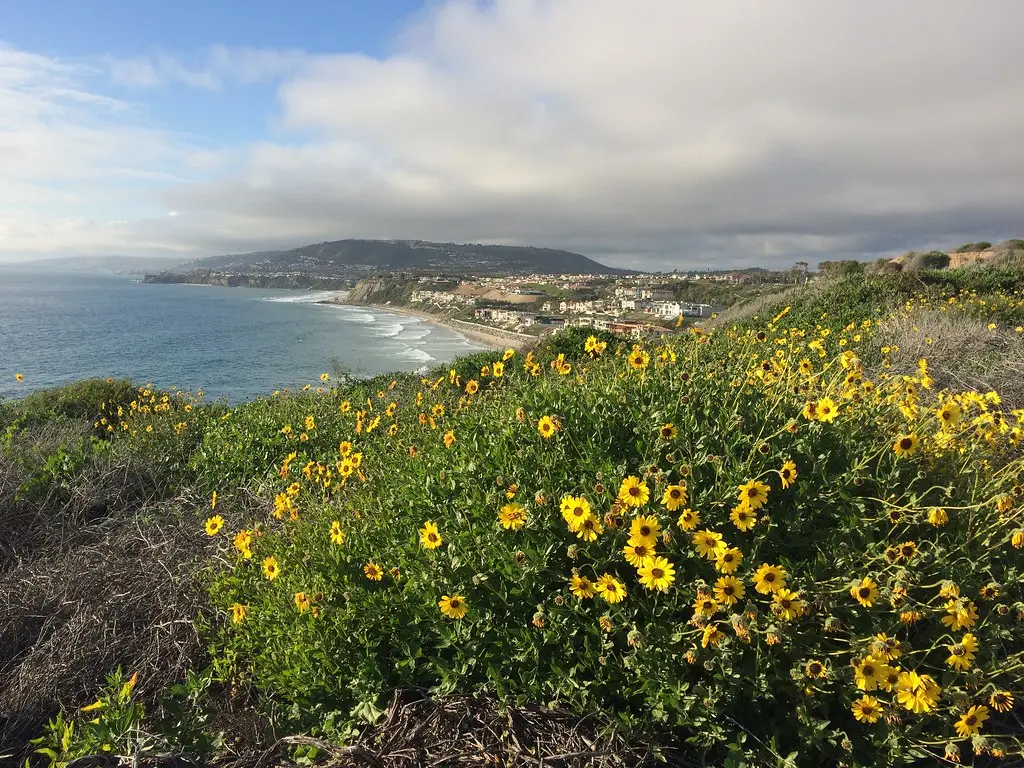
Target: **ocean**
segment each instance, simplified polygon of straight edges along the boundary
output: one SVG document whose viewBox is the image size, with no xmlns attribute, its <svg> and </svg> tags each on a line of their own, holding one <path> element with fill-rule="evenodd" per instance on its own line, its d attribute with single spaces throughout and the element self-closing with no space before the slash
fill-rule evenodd
<svg viewBox="0 0 1024 768">
<path fill-rule="evenodd" d="M 180 285 L 144 284 L 125 276 L 100 273 L 48 272 L 0 264 L 0 398 L 8 399 L 87 377 L 125 377 L 162 388 L 203 389 L 208 399 L 225 398 L 235 402 L 270 394 L 274 390 L 319 383 L 320 373 L 341 370 L 360 376 L 396 371 L 416 371 L 484 348 L 449 330 L 429 324 L 417 318 L 376 309 L 318 304 L 328 293 Z"/>
</svg>

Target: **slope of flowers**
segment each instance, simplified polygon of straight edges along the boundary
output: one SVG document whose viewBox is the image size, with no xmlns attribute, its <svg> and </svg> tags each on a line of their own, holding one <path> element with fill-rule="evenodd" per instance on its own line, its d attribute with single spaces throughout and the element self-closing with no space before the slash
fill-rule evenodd
<svg viewBox="0 0 1024 768">
<path fill-rule="evenodd" d="M 220 675 L 264 690 L 313 731 L 337 738 L 353 717 L 372 718 L 395 686 L 494 691 L 502 696 L 615 712 L 632 728 L 679 726 L 693 750 L 718 760 L 730 753 L 865 765 L 1020 754 L 1024 632 L 1021 578 L 1024 490 L 1021 413 L 1003 413 L 998 393 L 936 393 L 924 359 L 915 377 L 869 376 L 860 359 L 873 348 L 870 322 L 838 329 L 785 327 L 784 312 L 761 330 L 692 332 L 647 347 L 590 340 L 525 356 L 510 352 L 464 360 L 439 378 L 382 380 L 360 387 L 280 396 L 194 423 L 174 405 L 175 431 L 182 441 L 198 431 L 190 468 L 212 484 L 206 532 L 222 540 L 222 559 L 210 592 L 221 613 L 213 647 Z M 239 482 L 272 461 L 272 483 L 242 492 Z M 144 451 L 146 413 L 126 427 Z"/>
</svg>

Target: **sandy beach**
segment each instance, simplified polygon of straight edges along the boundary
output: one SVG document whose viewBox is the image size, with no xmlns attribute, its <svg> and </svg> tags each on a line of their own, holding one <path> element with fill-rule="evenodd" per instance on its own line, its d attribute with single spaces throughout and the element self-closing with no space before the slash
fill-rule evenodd
<svg viewBox="0 0 1024 768">
<path fill-rule="evenodd" d="M 430 313 L 405 307 L 397 307 L 388 305 L 368 304 L 351 304 L 345 300 L 336 299 L 325 302 L 380 310 L 415 317 L 435 326 L 443 328 L 463 336 L 468 339 L 493 349 L 500 350 L 511 348 L 518 350 L 532 345 L 537 340 L 532 337 L 508 338 L 484 326 L 460 321 L 450 322 L 446 319 Z"/>
</svg>

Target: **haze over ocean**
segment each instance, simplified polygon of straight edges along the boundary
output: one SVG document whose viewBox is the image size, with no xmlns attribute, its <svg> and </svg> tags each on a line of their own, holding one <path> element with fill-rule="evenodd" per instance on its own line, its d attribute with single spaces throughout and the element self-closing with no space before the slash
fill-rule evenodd
<svg viewBox="0 0 1024 768">
<path fill-rule="evenodd" d="M 161 388 L 203 389 L 208 398 L 243 400 L 319 381 L 319 375 L 337 363 L 353 373 L 367 375 L 396 371 L 412 371 L 484 348 L 455 333 L 412 317 L 369 308 L 331 306 L 314 303 L 324 294 L 301 291 L 265 290 L 186 285 L 149 285 L 121 275 L 44 271 L 1 265 L 0 270 L 0 397 L 9 398 L 88 377 L 128 377 L 138 384 L 151 383 Z M 19 371 L 25 381 L 14 380 Z"/>
</svg>

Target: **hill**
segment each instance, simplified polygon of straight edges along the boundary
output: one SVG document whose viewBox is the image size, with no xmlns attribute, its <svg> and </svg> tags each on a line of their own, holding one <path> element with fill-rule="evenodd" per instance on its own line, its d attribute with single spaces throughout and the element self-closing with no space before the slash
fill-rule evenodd
<svg viewBox="0 0 1024 768">
<path fill-rule="evenodd" d="M 438 243 L 414 240 L 373 240 L 348 239 L 308 245 L 289 250 L 266 251 L 206 258 L 179 265 L 175 271 L 211 270 L 256 273 L 298 273 L 337 277 L 357 277 L 391 271 L 440 272 L 481 275 L 530 274 L 617 274 L 625 271 L 603 265 L 581 254 L 560 250 L 523 246 Z"/>
<path fill-rule="evenodd" d="M 1024 382 L 1022 272 L 976 268 L 890 276 L 839 277 L 795 288 L 717 326 L 673 334 L 648 343 L 570 329 L 527 354 L 487 352 L 417 375 L 337 382 L 332 377 L 236 407 L 113 381 L 89 382 L 0 405 L 0 647 L 15 650 L 0 656 L 0 754 L 36 732 L 61 761 L 102 750 L 116 754 L 258 754 L 297 732 L 295 763 L 335 753 L 379 765 L 479 765 L 580 765 L 605 747 L 523 738 L 522 722 L 580 714 L 599 729 L 654 744 L 671 766 L 1009 765 L 1020 759 L 1024 600 L 1020 553 L 1024 545 Z M 477 729 L 480 702 L 506 702 L 508 711 Z M 423 739 L 411 746 L 393 735 L 410 725 Z M 460 759 L 429 752 L 442 742 L 462 751 Z"/>
</svg>

